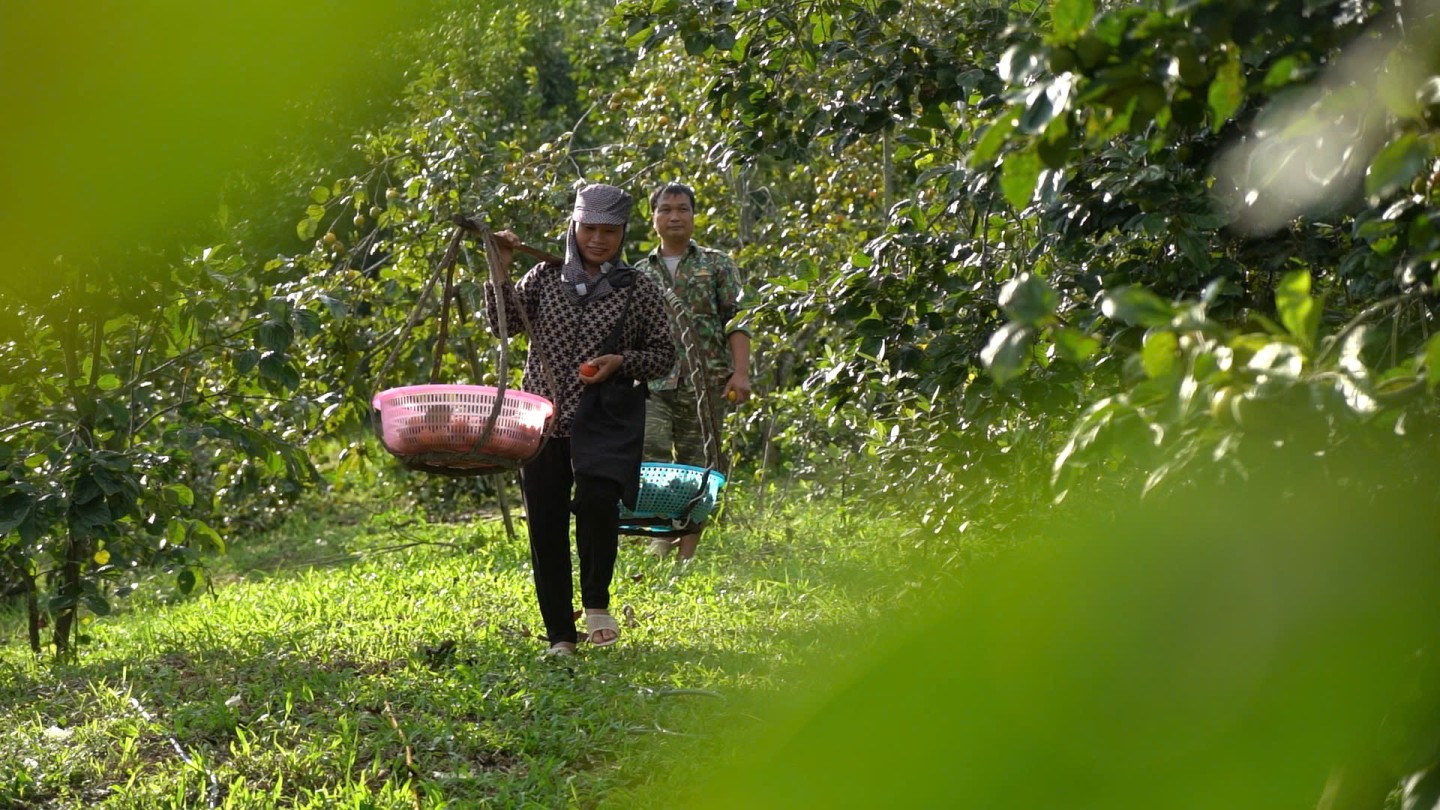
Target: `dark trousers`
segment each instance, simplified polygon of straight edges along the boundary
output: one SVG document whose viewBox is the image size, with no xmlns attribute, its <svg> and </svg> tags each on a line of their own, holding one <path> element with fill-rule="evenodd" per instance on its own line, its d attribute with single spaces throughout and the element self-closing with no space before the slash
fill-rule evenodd
<svg viewBox="0 0 1440 810">
<path fill-rule="evenodd" d="M 573 473 L 569 437 L 552 437 L 536 458 L 522 468 L 521 483 L 527 519 L 536 592 L 549 643 L 578 641 L 573 612 L 573 587 L 569 529 L 572 510 L 575 516 L 575 543 L 579 559 L 582 606 L 593 609 L 609 609 L 610 590 L 618 549 L 620 483 L 609 480 Z"/>
</svg>

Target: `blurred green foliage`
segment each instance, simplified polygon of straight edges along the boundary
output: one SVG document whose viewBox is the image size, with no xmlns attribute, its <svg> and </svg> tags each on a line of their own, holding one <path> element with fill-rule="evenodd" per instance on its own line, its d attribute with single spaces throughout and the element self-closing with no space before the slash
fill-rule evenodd
<svg viewBox="0 0 1440 810">
<path fill-rule="evenodd" d="M 1383 463 L 1353 468 L 1359 487 L 1337 486 L 1302 467 L 1273 466 L 1244 484 L 1210 487 L 1139 504 L 1115 502 L 1111 518 L 1084 520 L 1031 537 L 1023 550 L 971 568 L 958 587 L 932 589 L 878 625 L 853 629 L 888 636 L 852 667 L 814 672 L 807 688 L 754 711 L 767 719 L 758 738 L 725 741 L 736 752 L 673 804 L 698 807 L 969 807 L 1174 808 L 1381 807 L 1402 777 L 1433 766 L 1440 755 L 1440 660 L 1440 606 L 1433 597 L 1440 566 L 1434 484 L 1395 487 Z M 1432 807 L 1437 797 L 1413 793 L 1406 807 Z M 869 646 L 840 632 L 829 644 Z M 1322 790 L 1344 799 L 1321 803 Z"/>
<path fill-rule="evenodd" d="M 217 191 L 232 172 L 261 172 L 273 146 L 310 137 L 334 137 L 327 127 L 355 125 L 353 113 L 370 93 L 394 90 L 397 68 L 375 46 L 397 31 L 418 25 L 430 13 L 425 6 L 370 0 L 297 4 L 259 0 L 247 3 L 202 5 L 168 2 L 87 5 L 84 9 L 48 3 L 6 3 L 0 11 L 0 112 L 9 123 L 0 132 L 0 151 L 7 156 L 0 194 L 7 201 L 0 236 L 8 250 L 4 286 L 45 298 L 59 286 L 50 268 L 58 257 L 104 256 L 145 244 L 168 248 L 214 218 Z"/>
</svg>

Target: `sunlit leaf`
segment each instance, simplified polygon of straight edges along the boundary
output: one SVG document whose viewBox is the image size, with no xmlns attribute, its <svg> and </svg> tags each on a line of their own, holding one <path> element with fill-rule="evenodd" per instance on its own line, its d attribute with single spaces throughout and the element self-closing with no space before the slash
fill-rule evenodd
<svg viewBox="0 0 1440 810">
<path fill-rule="evenodd" d="M 1322 308 L 1319 301 L 1310 295 L 1311 279 L 1308 271 L 1293 271 L 1283 276 L 1276 290 L 1276 306 L 1279 317 L 1286 330 L 1304 346 L 1308 347 L 1313 346 L 1320 319 Z"/>
<path fill-rule="evenodd" d="M 1007 201 L 1018 211 L 1024 210 L 1034 197 L 1035 189 L 1041 173 L 1044 169 L 1043 164 L 1033 149 L 1007 155 L 1002 165 L 1001 180 L 1001 187 Z"/>
<path fill-rule="evenodd" d="M 971 166 L 982 167 L 991 161 L 1005 144 L 1018 123 L 1018 117 L 1013 110 L 1006 110 L 985 128 L 970 156 Z"/>
<path fill-rule="evenodd" d="M 1026 369 L 1030 362 L 1030 350 L 1034 336 L 1033 329 L 1018 323 L 1007 323 L 992 335 L 980 355 L 982 362 L 998 384 L 1002 384 L 1018 375 Z"/>
<path fill-rule="evenodd" d="M 1239 109 L 1244 100 L 1245 90 L 1245 82 L 1242 66 L 1237 58 L 1232 57 L 1222 61 L 1208 89 L 1207 97 L 1209 108 L 1212 114 L 1212 130 L 1219 131 Z"/>
<path fill-rule="evenodd" d="M 195 498 L 193 490 L 186 485 L 177 483 L 166 486 L 164 490 L 166 499 L 171 501 L 179 505 L 188 507 L 194 504 Z"/>
<path fill-rule="evenodd" d="M 1141 362 L 1147 376 L 1153 379 L 1171 376 L 1178 367 L 1179 348 L 1177 335 L 1167 330 L 1156 330 L 1146 334 L 1142 348 Z"/>
<path fill-rule="evenodd" d="M 1247 365 L 1252 369 L 1286 379 L 1298 378 L 1304 367 L 1304 358 L 1296 347 L 1290 343 L 1272 342 L 1266 344 L 1252 357 Z"/>
<path fill-rule="evenodd" d="M 1065 327 L 1054 330 L 1053 337 L 1056 348 L 1062 358 L 1070 362 L 1078 363 L 1086 360 L 1098 350 L 1101 344 L 1098 339 L 1073 328 Z"/>
<path fill-rule="evenodd" d="M 1056 36 L 1062 39 L 1070 39 L 1076 37 L 1086 29 L 1095 13 L 1094 0 L 1053 0 L 1051 18 Z"/>
<path fill-rule="evenodd" d="M 1013 45 L 1003 53 L 997 67 L 1001 79 L 1012 85 L 1022 85 L 1039 71 L 1043 63 L 1039 51 L 1032 44 L 1025 43 Z"/>
<path fill-rule="evenodd" d="M 1106 291 L 1101 308 L 1102 312 L 1107 318 L 1129 324 L 1150 327 L 1168 325 L 1175 313 L 1172 305 L 1148 290 L 1141 287 L 1132 285 Z"/>
<path fill-rule="evenodd" d="M 998 299 L 998 303 L 1010 319 L 1028 326 L 1038 326 L 1053 315 L 1058 304 L 1058 293 L 1042 278 L 1030 273 L 1024 273 L 1006 282 L 1002 287 Z"/>
</svg>

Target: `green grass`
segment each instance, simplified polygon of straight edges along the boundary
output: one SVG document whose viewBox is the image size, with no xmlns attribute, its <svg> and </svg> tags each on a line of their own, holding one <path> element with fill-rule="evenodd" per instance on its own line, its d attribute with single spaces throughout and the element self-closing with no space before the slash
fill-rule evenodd
<svg viewBox="0 0 1440 810">
<path fill-rule="evenodd" d="M 682 568 L 647 556 L 638 540 L 623 544 L 611 603 L 624 628 L 620 644 L 565 660 L 542 659 L 525 542 L 508 539 L 494 519 L 436 525 L 400 512 L 367 513 L 364 504 L 310 504 L 279 532 L 232 541 L 233 553 L 212 571 L 213 594 L 174 601 L 160 588 L 139 591 L 120 612 L 85 624 L 90 641 L 76 666 L 58 667 L 32 657 L 15 627 L 0 627 L 0 703 L 9 708 L 0 724 L 0 807 L 613 807 L 664 806 L 663 797 L 712 759 L 728 756 L 719 740 L 744 738 L 744 729 L 765 723 L 762 707 L 792 687 L 800 672 L 877 644 L 875 622 L 943 567 L 899 519 L 862 518 L 831 507 L 796 505 L 780 516 L 733 515 L 707 536 L 696 562 Z"/>
</svg>

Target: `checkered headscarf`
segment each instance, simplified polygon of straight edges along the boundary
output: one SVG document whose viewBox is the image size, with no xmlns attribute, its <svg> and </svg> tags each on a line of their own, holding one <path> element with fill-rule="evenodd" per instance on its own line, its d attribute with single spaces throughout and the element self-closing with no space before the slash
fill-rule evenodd
<svg viewBox="0 0 1440 810">
<path fill-rule="evenodd" d="M 607 276 L 614 268 L 627 266 L 619 254 L 601 266 L 601 277 L 592 282 L 585 273 L 576 235 L 576 224 L 622 225 L 622 247 L 628 226 L 628 220 L 633 204 L 632 196 L 618 187 L 601 184 L 590 184 L 577 191 L 573 212 L 566 239 L 566 255 L 561 274 L 565 289 L 575 301 L 585 301 L 597 299 L 614 291 Z"/>
</svg>

